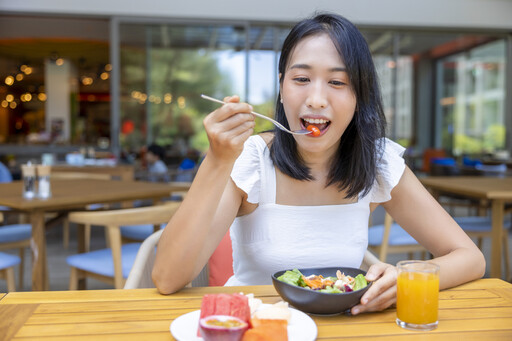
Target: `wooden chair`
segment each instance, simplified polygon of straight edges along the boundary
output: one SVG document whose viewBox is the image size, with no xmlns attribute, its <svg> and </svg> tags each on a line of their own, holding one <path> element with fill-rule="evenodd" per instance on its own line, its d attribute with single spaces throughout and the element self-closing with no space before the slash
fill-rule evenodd
<svg viewBox="0 0 512 341">
<path fill-rule="evenodd" d="M 367 271 L 368 271 L 371 266 L 372 265 L 380 262 L 380 260 L 369 250 L 368 249 L 365 253 L 362 263 L 360 267 L 362 270 Z"/>
<path fill-rule="evenodd" d="M 151 274 L 154 263 L 156 247 L 163 231 L 162 229 L 150 235 L 149 237 L 144 240 L 139 249 L 132 267 L 123 289 L 147 288 L 151 288 L 155 287 L 152 278 Z"/>
<path fill-rule="evenodd" d="M 6 279 L 7 285 L 7 291 L 10 292 L 16 291 L 13 266 L 19 264 L 21 260 L 16 256 L 0 252 L 0 278 Z"/>
<path fill-rule="evenodd" d="M 70 213 L 68 217 L 69 221 L 77 224 L 98 225 L 105 226 L 109 237 L 110 248 L 73 255 L 67 258 L 67 263 L 71 266 L 70 285 L 70 290 L 77 290 L 79 280 L 84 279 L 89 276 L 113 285 L 117 289 L 123 288 L 125 281 L 131 269 L 140 246 L 140 243 L 132 243 L 122 245 L 120 229 L 121 225 L 129 225 L 150 224 L 159 226 L 160 224 L 168 222 L 179 206 L 181 202 L 169 202 L 161 205 L 146 207 L 115 210 L 80 212 Z"/>
<path fill-rule="evenodd" d="M 397 224 L 393 222 L 393 219 L 386 211 L 383 224 L 377 224 L 369 227 L 368 248 L 371 251 L 377 254 L 380 261 L 385 262 L 389 253 L 408 253 L 408 258 L 411 259 L 414 252 L 421 252 L 422 259 L 425 259 L 426 255 L 426 249 L 422 246 L 411 236 Z"/>
<path fill-rule="evenodd" d="M 31 224 L 13 224 L 11 225 L 0 226 L 0 250 L 19 249 L 19 287 L 23 289 L 23 280 L 25 257 L 25 248 L 30 247 L 31 233 Z"/>
<path fill-rule="evenodd" d="M 7 224 L 0 227 L 0 250 L 19 249 L 19 285 L 21 289 L 23 286 L 24 261 L 25 249 L 30 246 L 31 232 L 31 225 L 19 223 L 17 224 Z M 0 162 L 0 183 L 8 183 L 13 181 L 12 177 L 6 166 Z M 0 223 L 4 223 L 4 212 L 6 215 L 11 213 L 11 211 L 8 207 L 0 206 Z"/>
<path fill-rule="evenodd" d="M 107 180 L 111 180 L 112 176 L 108 174 L 91 173 L 83 172 L 64 172 L 51 172 L 51 179 L 71 180 L 76 179 L 84 179 Z M 62 222 L 63 230 L 63 245 L 66 250 L 69 246 L 69 223 L 68 219 L 64 218 Z M 90 246 L 90 229 L 91 229 L 90 225 L 84 225 L 85 250 L 88 251 Z M 89 210 L 93 210 L 102 209 L 106 206 L 99 204 L 93 204 L 86 207 Z"/>
</svg>

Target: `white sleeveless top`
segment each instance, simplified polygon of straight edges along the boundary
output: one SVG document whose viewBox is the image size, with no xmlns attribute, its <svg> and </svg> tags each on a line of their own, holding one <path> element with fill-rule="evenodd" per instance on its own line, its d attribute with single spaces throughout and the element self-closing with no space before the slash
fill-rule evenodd
<svg viewBox="0 0 512 341">
<path fill-rule="evenodd" d="M 369 204 L 389 201 L 391 197 L 390 192 L 399 181 L 405 169 L 405 165 L 402 155 L 405 149 L 391 140 L 386 139 L 384 152 L 382 158 L 378 163 L 377 179 L 369 194 L 363 197 L 359 197 L 356 203 L 337 205 L 311 206 L 293 206 L 276 204 L 276 172 L 266 143 L 260 135 L 253 135 L 245 142 L 243 151 L 235 163 L 231 176 L 236 185 L 248 195 L 248 202 L 258 204 L 257 208 L 249 214 L 235 218 L 230 230 L 233 249 L 233 264 L 234 274 L 225 285 L 256 285 L 271 284 L 271 274 L 284 269 L 316 267 L 360 267 L 368 242 L 368 224 L 370 211 Z"/>
</svg>

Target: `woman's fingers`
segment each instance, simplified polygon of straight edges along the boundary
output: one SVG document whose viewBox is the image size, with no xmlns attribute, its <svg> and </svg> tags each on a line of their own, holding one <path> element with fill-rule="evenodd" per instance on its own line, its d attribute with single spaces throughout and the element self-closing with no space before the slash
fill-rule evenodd
<svg viewBox="0 0 512 341">
<path fill-rule="evenodd" d="M 254 131 L 254 116 L 251 114 L 252 108 L 248 103 L 240 103 L 238 96 L 224 97 L 225 104 L 208 115 L 203 121 L 208 137 L 210 144 L 210 150 L 213 155 L 220 159 L 227 161 L 236 159 L 243 149 L 243 144 Z"/>
<path fill-rule="evenodd" d="M 396 303 L 396 285 L 388 288 L 377 296 L 370 300 L 365 304 L 361 304 L 357 305 L 350 310 L 353 315 L 364 312 L 380 311 L 385 309 L 392 305 L 392 304 Z"/>
<path fill-rule="evenodd" d="M 364 311 L 375 311 L 382 310 L 388 307 L 396 301 L 396 286 L 397 272 L 395 267 L 391 265 L 383 263 L 379 263 L 372 266 L 368 271 L 366 277 L 368 281 L 372 281 L 373 283 L 366 293 L 362 296 L 360 304 L 352 308 L 352 314 L 357 314 Z"/>
<path fill-rule="evenodd" d="M 252 106 L 246 103 L 232 102 L 228 102 L 210 114 L 215 122 L 220 122 L 225 120 L 236 114 L 240 113 L 244 113 L 249 114 L 253 110 Z"/>
</svg>

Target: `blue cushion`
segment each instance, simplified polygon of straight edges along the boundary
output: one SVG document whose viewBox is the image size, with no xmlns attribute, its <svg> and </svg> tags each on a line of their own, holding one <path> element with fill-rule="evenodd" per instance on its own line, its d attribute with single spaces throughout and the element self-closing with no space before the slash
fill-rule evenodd
<svg viewBox="0 0 512 341">
<path fill-rule="evenodd" d="M 67 264 L 78 269 L 110 277 L 114 277 L 114 268 L 111 249 L 102 249 L 78 254 L 67 257 Z M 127 278 L 130 271 L 133 265 L 135 258 L 140 247 L 141 243 L 133 243 L 129 244 L 124 244 L 121 251 L 122 261 L 122 269 L 123 277 Z"/>
<path fill-rule="evenodd" d="M 487 231 L 491 231 L 492 227 L 492 222 L 490 217 L 482 216 L 472 216 L 468 217 L 458 217 L 454 218 L 454 219 L 464 231 L 477 232 L 481 231 L 483 232 Z M 505 220 L 503 223 L 503 227 L 506 229 L 510 228 L 511 224 L 511 220 Z"/>
<path fill-rule="evenodd" d="M 5 269 L 16 265 L 20 263 L 21 261 L 19 257 L 14 255 L 12 255 L 5 253 L 0 252 L 0 269 Z"/>
<path fill-rule="evenodd" d="M 153 225 L 145 224 L 143 225 L 138 225 L 122 226 L 121 229 L 121 234 L 122 236 L 130 239 L 143 241 L 144 240 L 151 235 L 154 231 Z M 162 229 L 165 228 L 166 224 L 162 224 L 160 228 Z"/>
<path fill-rule="evenodd" d="M 0 163 L 0 183 L 6 183 L 11 182 L 13 181 L 12 176 L 8 168 L 1 162 Z"/>
<path fill-rule="evenodd" d="M 97 204 L 90 204 L 87 206 L 87 210 L 99 210 L 104 208 L 106 206 L 103 204 L 99 204 L 95 203 Z"/>
<path fill-rule="evenodd" d="M 396 223 L 393 223 L 391 226 L 388 245 L 396 246 L 398 245 L 402 245 L 417 244 L 417 241 Z M 384 224 L 380 225 L 374 225 L 369 228 L 368 243 L 371 246 L 377 246 L 382 244 L 382 240 L 384 232 Z"/>
<path fill-rule="evenodd" d="M 31 238 L 31 224 L 11 224 L 13 225 L 0 226 L 0 244 L 2 243 L 15 242 L 25 240 Z"/>
<path fill-rule="evenodd" d="M 456 164 L 456 162 L 454 158 L 432 158 L 431 160 L 431 164 L 441 165 L 448 166 L 455 166 Z"/>
</svg>

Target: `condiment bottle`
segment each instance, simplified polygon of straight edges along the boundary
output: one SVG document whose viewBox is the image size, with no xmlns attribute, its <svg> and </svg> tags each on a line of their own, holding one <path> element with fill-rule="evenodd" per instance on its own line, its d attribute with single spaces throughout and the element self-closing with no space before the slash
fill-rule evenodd
<svg viewBox="0 0 512 341">
<path fill-rule="evenodd" d="M 30 162 L 26 163 L 28 164 L 21 165 L 23 182 L 23 197 L 27 199 L 33 199 L 36 195 L 36 169 L 34 165 Z"/>
</svg>

